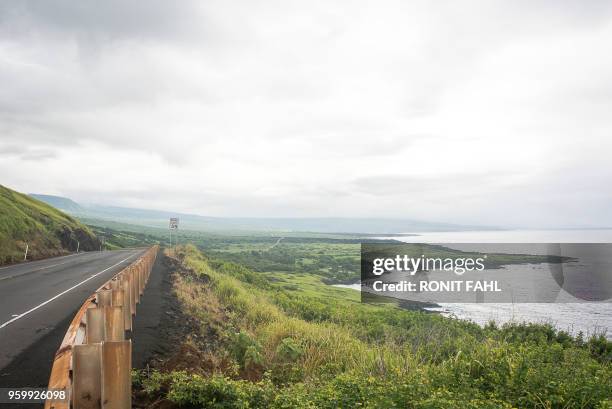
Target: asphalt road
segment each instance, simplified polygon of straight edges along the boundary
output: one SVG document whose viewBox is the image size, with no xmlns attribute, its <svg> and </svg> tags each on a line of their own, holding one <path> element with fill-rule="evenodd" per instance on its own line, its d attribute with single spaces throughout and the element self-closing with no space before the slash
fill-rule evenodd
<svg viewBox="0 0 612 409">
<path fill-rule="evenodd" d="M 68 325 L 85 299 L 110 278 L 144 252 L 145 248 L 125 250 L 83 253 L 0 268 L 0 387 L 31 387 L 46 386 L 54 355 L 62 340 Z"/>
</svg>

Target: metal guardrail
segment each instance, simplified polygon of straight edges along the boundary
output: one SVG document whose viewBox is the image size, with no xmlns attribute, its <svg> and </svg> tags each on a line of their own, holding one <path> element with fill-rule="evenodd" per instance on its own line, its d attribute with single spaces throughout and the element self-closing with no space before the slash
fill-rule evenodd
<svg viewBox="0 0 612 409">
<path fill-rule="evenodd" d="M 136 307 L 142 296 L 158 251 L 159 245 L 148 249 L 144 255 L 121 271 L 103 285 L 85 301 L 72 321 L 60 346 L 56 353 L 48 385 L 49 390 L 66 390 L 67 399 L 45 401 L 45 409 L 131 409 L 131 341 L 125 339 L 125 332 L 132 329 L 132 319 L 136 312 Z"/>
</svg>

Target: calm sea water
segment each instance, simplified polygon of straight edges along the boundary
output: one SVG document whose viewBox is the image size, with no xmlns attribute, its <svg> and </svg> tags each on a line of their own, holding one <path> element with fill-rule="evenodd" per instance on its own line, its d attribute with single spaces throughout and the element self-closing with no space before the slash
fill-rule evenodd
<svg viewBox="0 0 612 409">
<path fill-rule="evenodd" d="M 612 303 L 564 303 L 557 302 L 553 303 L 439 303 L 440 308 L 433 309 L 444 315 L 473 321 L 482 325 L 490 321 L 495 321 L 500 324 L 507 322 L 524 322 L 549 323 L 557 328 L 575 334 L 581 331 L 586 335 L 603 333 L 608 339 L 612 339 Z M 503 245 L 492 248 L 488 243 L 612 243 L 612 229 L 600 230 L 528 230 L 449 232 L 414 233 L 418 236 L 392 237 L 379 237 L 383 239 L 391 238 L 401 241 L 411 243 L 454 243 L 450 247 L 462 250 L 504 252 Z M 598 267 L 605 269 L 605 274 L 612 276 L 612 253 L 610 258 Z M 511 269 L 525 269 L 525 274 L 533 274 L 534 265 L 513 265 Z M 533 253 L 534 246 L 525 246 L 525 253 Z M 360 290 L 360 284 L 344 286 Z M 513 245 L 512 250 L 517 250 Z"/>
</svg>

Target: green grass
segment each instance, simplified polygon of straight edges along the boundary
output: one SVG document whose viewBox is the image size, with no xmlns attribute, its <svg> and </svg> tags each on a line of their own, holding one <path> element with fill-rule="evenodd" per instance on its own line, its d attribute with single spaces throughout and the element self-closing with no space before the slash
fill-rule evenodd
<svg viewBox="0 0 612 409">
<path fill-rule="evenodd" d="M 356 239 L 306 238 L 283 238 L 277 243 L 279 237 L 256 242 L 248 240 L 238 242 L 212 248 L 201 247 L 211 256 L 244 265 L 255 271 L 263 272 L 267 271 L 290 272 L 321 275 L 330 283 L 353 282 L 359 279 L 360 263 L 360 241 Z"/>
<path fill-rule="evenodd" d="M 268 232 L 237 232 L 233 234 L 184 230 L 178 230 L 179 243 L 193 243 L 210 255 L 214 257 L 242 264 L 256 271 L 296 271 L 321 275 L 331 283 L 352 282 L 359 279 L 359 256 L 361 239 L 357 236 L 353 235 L 302 233 L 291 233 L 275 234 Z M 163 245 L 170 245 L 168 230 L 155 227 L 146 227 L 97 219 L 81 219 L 104 236 L 104 231 L 111 231 L 110 238 L 117 233 L 128 236 L 127 241 L 117 237 L 108 241 L 115 245 L 142 240 L 146 243 L 156 241 Z"/>
<path fill-rule="evenodd" d="M 23 260 L 26 243 L 29 245 L 28 258 L 34 259 L 63 254 L 77 249 L 77 241 L 80 242 L 80 249 L 85 251 L 98 249 L 99 243 L 96 237 L 90 229 L 72 217 L 46 204 L 27 195 L 12 190 L 0 185 L 0 264 Z"/>
<path fill-rule="evenodd" d="M 214 333 L 217 343 L 207 342 L 209 351 L 217 360 L 228 359 L 233 363 L 206 373 L 199 371 L 180 371 L 137 373 L 135 383 L 154 399 L 164 399 L 179 407 L 230 408 L 352 408 L 357 407 L 380 408 L 602 408 L 611 406 L 612 374 L 612 344 L 600 336 L 587 340 L 572 337 L 547 325 L 512 324 L 497 328 L 494 324 L 483 328 L 471 323 L 427 313 L 403 310 L 391 304 L 369 305 L 360 303 L 356 291 L 325 286 L 321 276 L 297 272 L 258 272 L 234 263 L 206 257 L 191 245 L 180 249 L 181 264 L 192 273 L 180 278 L 177 290 L 183 309 L 199 323 L 200 335 Z"/>
</svg>

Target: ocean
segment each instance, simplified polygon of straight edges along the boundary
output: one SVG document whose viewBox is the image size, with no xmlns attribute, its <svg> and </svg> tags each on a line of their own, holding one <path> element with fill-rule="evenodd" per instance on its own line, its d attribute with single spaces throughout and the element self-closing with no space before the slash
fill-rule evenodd
<svg viewBox="0 0 612 409">
<path fill-rule="evenodd" d="M 491 321 L 501 324 L 508 322 L 520 322 L 549 323 L 558 329 L 567 331 L 575 335 L 580 331 L 587 337 L 594 334 L 604 334 L 608 339 L 612 339 L 612 302 L 566 303 L 558 301 L 553 303 L 438 303 L 440 307 L 431 309 L 448 316 L 471 321 L 483 325 Z M 607 277 L 612 278 L 612 229 L 599 229 L 595 230 L 517 230 L 409 233 L 416 235 L 387 237 L 382 236 L 378 239 L 392 239 L 409 243 L 443 243 L 449 247 L 461 250 L 505 253 L 503 243 L 610 243 L 610 253 L 597 258 L 597 268 L 604 271 Z M 537 265 L 509 265 L 506 273 L 532 275 L 542 268 Z M 524 252 L 534 254 L 541 254 L 548 247 L 524 245 Z M 360 284 L 340 286 L 360 290 Z M 573 268 L 584 268 L 584 262 L 578 262 Z M 565 250 L 571 253 L 573 246 L 564 246 Z M 606 295 L 612 292 L 612 288 L 605 288 Z M 516 246 L 512 246 L 512 251 L 516 251 Z M 573 254 L 563 254 L 569 256 Z"/>
</svg>

